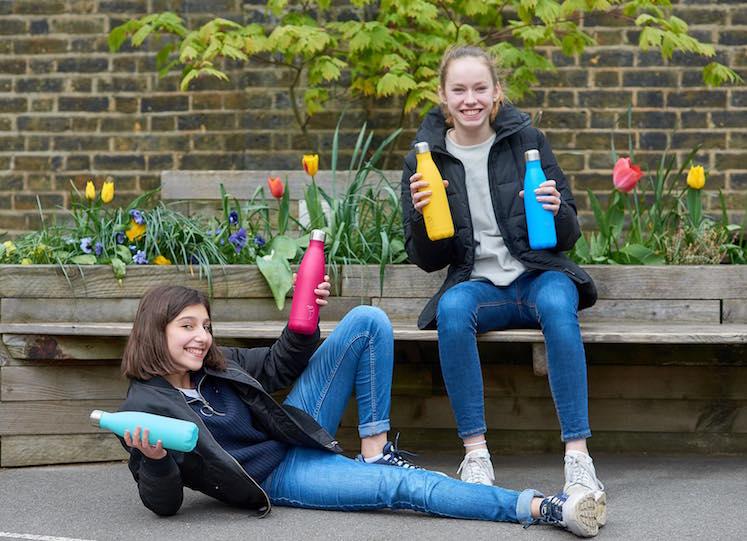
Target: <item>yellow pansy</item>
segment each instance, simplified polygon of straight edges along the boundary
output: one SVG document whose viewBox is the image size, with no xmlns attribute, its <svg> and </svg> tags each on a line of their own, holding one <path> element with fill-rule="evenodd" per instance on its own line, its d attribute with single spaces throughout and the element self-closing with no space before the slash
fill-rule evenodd
<svg viewBox="0 0 747 541">
<path fill-rule="evenodd" d="M 16 250 L 16 248 L 15 244 L 11 241 L 5 241 L 3 244 L 6 254 L 9 255 L 13 254 Z"/>
<path fill-rule="evenodd" d="M 158 265 L 171 265 L 172 263 L 169 259 L 161 255 L 157 255 L 153 260 L 153 264 Z"/>
<path fill-rule="evenodd" d="M 21 261 L 21 265 L 30 265 L 33 263 L 31 259 L 27 258 L 23 258 Z"/>
<path fill-rule="evenodd" d="M 302 160 L 302 164 L 305 172 L 310 176 L 314 177 L 318 171 L 319 162 L 319 158 L 318 154 L 313 154 L 311 155 L 304 155 Z"/>
<path fill-rule="evenodd" d="M 85 196 L 89 201 L 93 201 L 96 197 L 96 193 L 94 184 L 92 180 L 88 180 L 86 184 L 85 192 Z"/>
<path fill-rule="evenodd" d="M 106 204 L 110 203 L 114 197 L 114 183 L 111 179 L 104 182 L 101 192 L 101 200 Z"/>
<path fill-rule="evenodd" d="M 145 234 L 146 228 L 146 224 L 137 224 L 133 219 L 130 223 L 130 227 L 127 229 L 125 233 L 130 242 L 132 242 L 140 238 Z"/>
<path fill-rule="evenodd" d="M 705 184 L 705 175 L 703 166 L 697 166 L 693 165 L 690 169 L 687 176 L 687 183 L 689 187 L 694 189 L 699 190 L 703 188 Z"/>
</svg>

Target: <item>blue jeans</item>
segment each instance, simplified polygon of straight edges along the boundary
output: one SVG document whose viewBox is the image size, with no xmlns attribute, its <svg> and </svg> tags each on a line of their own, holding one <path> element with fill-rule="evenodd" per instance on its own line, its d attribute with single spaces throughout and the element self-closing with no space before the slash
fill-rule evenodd
<svg viewBox="0 0 747 541">
<path fill-rule="evenodd" d="M 476 338 L 476 334 L 492 330 L 515 328 L 541 328 L 546 344 L 549 383 L 561 428 L 561 437 L 564 442 L 591 437 L 588 416 L 588 397 L 585 353 L 578 323 L 578 292 L 574 284 L 564 273 L 554 271 L 524 273 L 510 285 L 501 287 L 483 280 L 468 281 L 452 286 L 440 299 L 437 311 L 439 353 L 443 377 L 455 417 L 459 436 L 465 438 L 487 432 L 484 410 L 483 382 Z"/>
<path fill-rule="evenodd" d="M 262 485 L 275 505 L 332 510 L 410 509 L 441 516 L 486 520 L 526 522 L 530 520 L 530 503 L 536 492 L 530 489 L 521 493 L 500 488 L 465 483 L 432 472 L 359 462 L 337 454 L 311 448 L 293 447 L 284 459 Z M 309 413 L 331 434 L 335 434 L 351 393 L 354 388 L 358 405 L 359 424 L 358 429 L 361 437 L 371 436 L 388 431 L 393 361 L 393 338 L 391 324 L 382 310 L 367 306 L 353 308 L 311 358 L 309 365 L 297 381 L 285 402 Z"/>
</svg>

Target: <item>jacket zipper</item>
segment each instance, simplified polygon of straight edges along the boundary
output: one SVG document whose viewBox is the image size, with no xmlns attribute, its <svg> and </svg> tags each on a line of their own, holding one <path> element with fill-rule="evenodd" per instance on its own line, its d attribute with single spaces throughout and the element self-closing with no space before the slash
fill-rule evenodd
<svg viewBox="0 0 747 541">
<path fill-rule="evenodd" d="M 267 505 L 267 510 L 259 517 L 262 518 L 265 516 L 270 513 L 272 506 L 269 498 L 266 492 L 262 488 L 243 468 L 238 461 L 220 446 L 216 440 L 215 442 L 217 447 L 223 451 L 228 458 L 235 463 L 244 476 L 255 486 L 259 489 L 262 494 L 265 498 Z M 206 432 L 210 433 L 203 421 L 192 409 L 181 391 L 180 393 L 181 397 L 187 406 L 190 413 L 193 417 L 197 419 L 202 428 L 204 428 Z M 203 376 L 198 384 L 198 392 L 200 392 L 200 386 L 204 380 L 205 376 L 204 374 Z"/>
</svg>

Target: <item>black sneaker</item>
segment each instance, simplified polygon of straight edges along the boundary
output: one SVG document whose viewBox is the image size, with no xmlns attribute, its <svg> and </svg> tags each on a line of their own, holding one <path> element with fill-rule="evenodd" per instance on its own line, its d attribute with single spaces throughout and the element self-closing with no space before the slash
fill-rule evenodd
<svg viewBox="0 0 747 541">
<path fill-rule="evenodd" d="M 597 535 L 599 528 L 597 520 L 597 503 L 592 492 L 578 493 L 569 494 L 562 491 L 551 497 L 544 498 L 540 505 L 540 517 L 527 525 L 538 524 L 545 524 L 554 525 L 566 529 L 580 537 L 592 537 Z"/>
<path fill-rule="evenodd" d="M 413 457 L 417 456 L 417 454 L 398 449 L 397 446 L 399 435 L 398 433 L 394 443 L 388 441 L 385 445 L 382 451 L 383 456 L 378 461 L 368 463 L 372 464 L 388 465 L 407 469 L 424 470 L 424 468 L 416 465 L 406 458 L 406 456 Z M 357 461 L 365 462 L 363 456 L 359 454 L 356 458 Z"/>
</svg>

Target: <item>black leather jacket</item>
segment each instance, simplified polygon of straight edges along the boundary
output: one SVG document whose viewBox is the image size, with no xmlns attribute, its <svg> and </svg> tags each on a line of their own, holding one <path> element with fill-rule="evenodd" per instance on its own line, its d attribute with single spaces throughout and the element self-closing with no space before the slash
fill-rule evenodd
<svg viewBox="0 0 747 541">
<path fill-rule="evenodd" d="M 161 376 L 147 380 L 132 380 L 125 400 L 119 411 L 141 411 L 195 422 L 200 430 L 196 448 L 188 453 L 169 451 L 163 460 L 151 460 L 122 443 L 130 453 L 129 467 L 138 486 L 140 497 L 145 506 L 158 515 L 174 515 L 182 505 L 184 485 L 232 505 L 257 510 L 262 515 L 268 514 L 271 507 L 267 494 L 214 439 L 198 415 L 191 409 L 183 395 Z M 314 419 L 302 410 L 277 403 L 269 393 L 289 386 L 295 381 L 307 365 L 319 342 L 319 332 L 310 337 L 295 334 L 286 328 L 279 339 L 270 347 L 246 349 L 240 348 L 221 348 L 227 363 L 226 370 L 221 372 L 204 368 L 207 374 L 222 379 L 234 386 L 251 409 L 252 416 L 273 439 L 294 445 L 342 452 L 340 445 Z"/>
<path fill-rule="evenodd" d="M 579 291 L 579 308 L 589 307 L 596 302 L 596 288 L 590 276 L 561 253 L 572 248 L 580 235 L 575 202 L 565 177 L 543 133 L 532 127 L 530 117 L 509 104 L 502 106 L 493 126 L 496 136 L 488 157 L 488 174 L 492 204 L 497 222 L 509 253 L 530 269 L 557 270 L 566 273 L 575 283 Z M 409 178 L 416 170 L 416 157 L 413 149 L 406 157 L 402 175 L 401 196 L 406 249 L 410 260 L 428 273 L 449 266 L 447 277 L 438 292 L 431 298 L 418 319 L 419 328 L 435 328 L 438 301 L 445 291 L 456 284 L 469 279 L 474 265 L 474 238 L 465 181 L 465 171 L 461 162 L 446 150 L 445 138 L 447 129 L 443 115 L 439 108 L 434 108 L 427 114 L 416 135 L 416 142 L 427 141 L 435 162 L 444 178 L 449 181 L 447 194 L 456 234 L 451 238 L 432 242 L 427 236 L 422 215 L 414 209 L 409 187 Z M 524 151 L 533 148 L 539 149 L 542 167 L 547 178 L 556 180 L 562 203 L 555 221 L 558 243 L 554 250 L 531 250 L 529 246 L 524 205 L 518 194 L 522 187 L 525 168 Z"/>
</svg>

